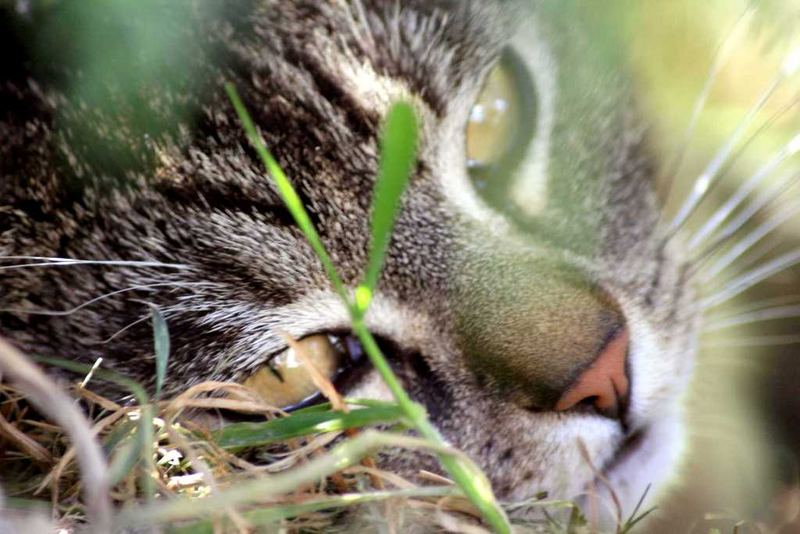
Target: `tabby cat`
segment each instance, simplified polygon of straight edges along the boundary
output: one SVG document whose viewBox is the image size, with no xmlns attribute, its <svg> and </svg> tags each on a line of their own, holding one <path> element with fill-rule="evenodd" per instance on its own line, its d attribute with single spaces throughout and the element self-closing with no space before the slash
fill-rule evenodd
<svg viewBox="0 0 800 534">
<path fill-rule="evenodd" d="M 608 480 L 628 515 L 649 486 L 647 507 L 661 494 L 685 448 L 682 401 L 695 356 L 701 315 L 687 253 L 661 214 L 655 184 L 656 157 L 651 153 L 629 70 L 597 4 L 511 0 L 274 0 L 209 2 L 147 0 L 128 17 L 117 17 L 118 2 L 92 3 L 91 24 L 82 23 L 80 2 L 2 3 L 0 49 L 5 50 L 0 69 L 0 333 L 26 352 L 101 364 L 153 386 L 154 368 L 150 310 L 155 305 L 167 320 L 172 344 L 165 395 L 209 379 L 251 384 L 268 402 L 287 408 L 314 403 L 320 396 L 297 366 L 284 333 L 314 348 L 315 361 L 349 397 L 390 397 L 350 332 L 348 314 L 250 146 L 222 86 L 234 83 L 275 156 L 298 191 L 345 283 L 353 289 L 363 274 L 369 243 L 370 204 L 378 163 L 379 133 L 385 114 L 395 100 L 412 102 L 420 122 L 419 159 L 406 192 L 368 323 L 412 397 L 424 405 L 436 427 L 487 472 L 500 499 L 526 499 L 545 492 L 552 498 L 608 497 Z M 436 464 L 412 452 L 398 452 L 384 458 L 385 465 L 411 475 Z M 156 43 L 133 38 L 156 20 L 171 30 Z"/>
</svg>

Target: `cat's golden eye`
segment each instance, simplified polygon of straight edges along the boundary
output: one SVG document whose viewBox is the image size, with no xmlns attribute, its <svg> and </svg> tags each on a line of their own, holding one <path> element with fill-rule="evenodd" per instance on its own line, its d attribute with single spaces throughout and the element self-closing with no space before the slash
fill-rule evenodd
<svg viewBox="0 0 800 534">
<path fill-rule="evenodd" d="M 494 188 L 503 189 L 525 152 L 535 128 L 536 102 L 532 80 L 521 60 L 513 51 L 508 50 L 488 75 L 481 91 L 471 110 L 466 129 L 466 152 L 468 169 L 479 191 Z"/>
<path fill-rule="evenodd" d="M 296 353 L 294 348 L 289 347 L 273 357 L 260 369 L 246 379 L 244 384 L 255 392 L 269 405 L 288 410 L 311 404 L 322 398 L 307 367 L 303 363 L 303 358 Z M 338 336 L 322 334 L 316 334 L 304 338 L 296 342 L 298 347 L 318 371 L 333 382 L 343 373 L 361 362 L 363 358 L 363 353 L 357 341 L 349 336 Z"/>
</svg>

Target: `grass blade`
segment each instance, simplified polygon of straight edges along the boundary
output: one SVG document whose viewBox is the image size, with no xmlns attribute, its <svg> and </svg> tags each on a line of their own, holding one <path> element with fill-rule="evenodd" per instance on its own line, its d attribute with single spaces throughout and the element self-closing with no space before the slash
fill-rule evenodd
<svg viewBox="0 0 800 534">
<path fill-rule="evenodd" d="M 366 430 L 355 437 L 342 442 L 326 453 L 292 469 L 278 473 L 256 477 L 204 498 L 202 507 L 198 507 L 196 498 L 163 499 L 145 506 L 121 511 L 117 518 L 118 530 L 131 529 L 189 519 L 194 520 L 219 514 L 229 508 L 265 502 L 271 497 L 287 493 L 303 485 L 316 483 L 334 473 L 357 463 L 361 458 L 383 448 L 404 448 L 430 451 L 446 457 L 464 454 L 447 446 L 434 444 L 428 440 L 396 434 L 382 433 L 372 430 Z"/>
<path fill-rule="evenodd" d="M 154 458 L 152 453 L 153 433 L 153 420 L 155 416 L 155 409 L 143 387 L 137 382 L 115 372 L 102 369 L 96 369 L 92 371 L 94 377 L 125 387 L 133 394 L 140 406 L 141 414 L 138 422 L 140 437 L 140 443 L 144 444 L 140 450 L 142 461 L 141 485 L 143 494 L 149 499 L 155 495 L 155 488 L 151 473 L 155 470 Z M 92 366 L 68 360 L 57 358 L 34 356 L 33 358 L 37 362 L 77 373 L 85 374 L 92 370 Z"/>
<path fill-rule="evenodd" d="M 377 283 L 384 261 L 402 195 L 406 187 L 416 161 L 417 131 L 416 117 L 410 104 L 400 102 L 394 105 L 388 113 L 382 134 L 380 166 L 372 204 L 371 245 L 369 260 L 364 279 L 357 293 L 357 302 L 360 313 L 364 313 Z"/>
<path fill-rule="evenodd" d="M 247 135 L 248 139 L 259 155 L 278 189 L 279 194 L 299 227 L 303 232 L 322 264 L 337 293 L 347 302 L 349 301 L 345 287 L 338 274 L 299 196 L 279 165 L 265 145 L 237 92 L 231 83 L 226 83 L 225 88 Z"/>
<path fill-rule="evenodd" d="M 170 339 L 166 321 L 160 310 L 157 307 L 150 305 L 151 310 L 154 339 L 154 352 L 156 364 L 156 387 L 155 396 L 157 400 L 160 396 L 161 392 L 166 375 L 170 349 Z"/>
<path fill-rule="evenodd" d="M 115 451 L 109 465 L 109 476 L 111 488 L 115 486 L 125 478 L 138 464 L 142 458 L 142 450 L 147 445 L 143 443 L 142 432 L 135 432 L 115 447 Z"/>
<path fill-rule="evenodd" d="M 361 343 L 369 359 L 391 392 L 406 417 L 421 436 L 430 442 L 432 446 L 444 447 L 446 442 L 439 432 L 429 421 L 424 407 L 412 401 L 401 385 L 363 320 L 363 313 L 371 299 L 371 289 L 365 285 L 360 286 L 356 292 L 356 302 L 352 302 L 327 253 L 301 201 L 283 172 L 266 147 L 234 86 L 228 82 L 225 87 L 250 141 L 259 153 L 269 173 L 276 182 L 281 196 L 318 256 L 338 293 L 346 304 L 351 317 L 353 331 Z M 440 462 L 469 499 L 479 510 L 488 524 L 497 532 L 502 534 L 511 533 L 511 526 L 505 513 L 496 501 L 489 482 L 485 475 L 468 459 L 450 454 L 439 454 Z M 399 113 L 397 134 L 399 139 L 403 131 L 416 126 L 403 114 L 413 113 L 409 107 Z M 392 190 L 397 190 L 398 181 L 382 196 L 398 203 L 404 184 L 393 195 Z M 407 163 L 414 158 L 400 154 L 390 156 L 382 154 L 381 161 L 389 159 Z M 378 267 L 382 266 L 385 244 L 382 250 L 380 246 L 372 246 L 376 254 L 380 251 L 380 258 L 376 260 Z M 394 211 L 384 221 L 390 231 L 394 219 Z M 393 145 L 383 146 L 384 152 L 399 149 Z M 399 145 L 400 150 L 406 150 L 408 145 Z M 407 177 L 409 173 L 400 169 Z M 382 235 L 379 231 L 373 235 Z M 399 182 L 403 184 L 408 178 Z"/>
<path fill-rule="evenodd" d="M 318 433 L 339 431 L 381 423 L 389 424 L 398 421 L 404 416 L 399 406 L 391 406 L 357 409 L 346 413 L 338 411 L 313 411 L 292 414 L 288 416 L 264 422 L 229 424 L 214 433 L 214 441 L 224 449 L 239 449 L 266 445 L 294 438 Z"/>
</svg>

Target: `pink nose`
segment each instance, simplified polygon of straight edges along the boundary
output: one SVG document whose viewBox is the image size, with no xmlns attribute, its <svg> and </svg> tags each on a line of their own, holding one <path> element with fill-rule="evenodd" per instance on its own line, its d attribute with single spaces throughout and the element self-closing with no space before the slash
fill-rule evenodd
<svg viewBox="0 0 800 534">
<path fill-rule="evenodd" d="M 597 358 L 584 370 L 563 394 L 555 405 L 555 411 L 565 411 L 581 404 L 590 404 L 609 417 L 618 417 L 627 402 L 629 391 L 629 380 L 626 368 L 626 364 L 629 342 L 629 334 L 627 328 L 623 327 L 614 336 L 601 351 Z"/>
</svg>

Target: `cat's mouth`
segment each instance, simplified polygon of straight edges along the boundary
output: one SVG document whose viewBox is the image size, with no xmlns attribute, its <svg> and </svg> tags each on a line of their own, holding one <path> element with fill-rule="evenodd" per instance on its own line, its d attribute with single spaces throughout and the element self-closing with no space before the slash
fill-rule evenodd
<svg viewBox="0 0 800 534">
<path fill-rule="evenodd" d="M 639 506 L 637 502 L 646 498 L 649 488 L 649 483 L 640 488 L 638 482 L 631 478 L 630 468 L 639 462 L 637 457 L 643 453 L 645 444 L 652 432 L 646 427 L 628 433 L 609 459 L 599 468 L 591 467 L 595 474 L 583 487 L 579 494 L 574 498 L 580 509 L 586 511 L 588 520 L 597 527 L 610 529 Z M 632 501 L 629 492 L 635 487 L 634 492 L 637 496 Z M 584 459 L 591 464 L 592 460 Z M 621 487 L 620 481 L 624 481 Z"/>
<path fill-rule="evenodd" d="M 612 472 L 631 457 L 639 452 L 645 442 L 648 435 L 648 428 L 647 427 L 628 432 L 628 434 L 616 450 L 612 457 L 608 460 L 602 469 L 602 474 L 606 475 Z"/>
</svg>

